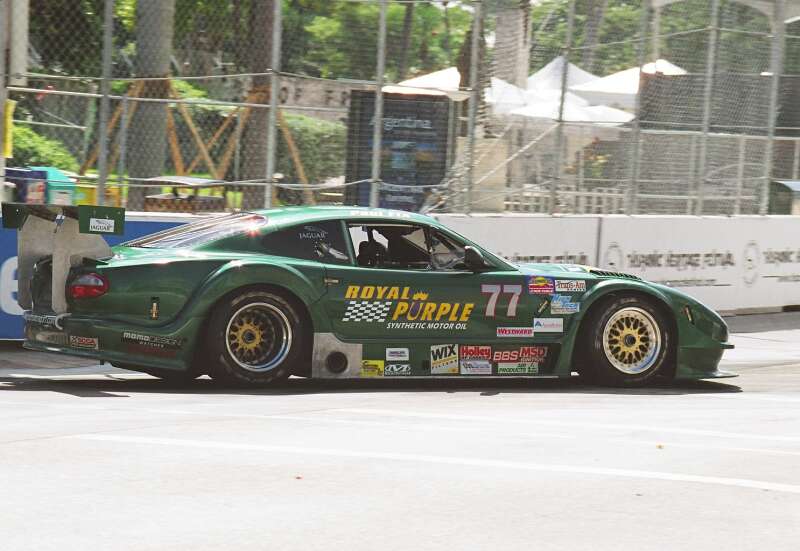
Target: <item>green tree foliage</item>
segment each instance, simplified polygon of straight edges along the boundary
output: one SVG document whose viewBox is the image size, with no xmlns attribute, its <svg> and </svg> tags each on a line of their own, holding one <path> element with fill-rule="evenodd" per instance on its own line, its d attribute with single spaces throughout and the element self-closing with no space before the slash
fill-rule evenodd
<svg viewBox="0 0 800 551">
<path fill-rule="evenodd" d="M 79 167 L 77 161 L 59 141 L 41 136 L 28 127 L 17 123 L 13 129 L 13 158 L 8 160 L 8 166 L 53 166 L 66 171 L 77 171 Z"/>
</svg>

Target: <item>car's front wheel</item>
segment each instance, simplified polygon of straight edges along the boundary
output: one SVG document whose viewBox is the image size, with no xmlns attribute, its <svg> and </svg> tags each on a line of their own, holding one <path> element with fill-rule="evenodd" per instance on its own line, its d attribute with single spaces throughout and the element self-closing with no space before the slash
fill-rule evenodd
<svg viewBox="0 0 800 551">
<path fill-rule="evenodd" d="M 580 373 L 591 381 L 611 386 L 639 386 L 647 384 L 670 373 L 671 349 L 674 337 L 671 324 L 664 314 L 649 301 L 635 296 L 614 298 L 595 308 L 586 319 L 580 343 L 584 353 Z"/>
<path fill-rule="evenodd" d="M 308 335 L 299 311 L 292 301 L 281 293 L 264 290 L 250 290 L 224 300 L 214 311 L 209 321 L 207 334 L 208 372 L 213 379 L 227 383 L 251 385 L 264 385 L 286 379 L 302 356 L 302 352 L 307 345 Z"/>
</svg>

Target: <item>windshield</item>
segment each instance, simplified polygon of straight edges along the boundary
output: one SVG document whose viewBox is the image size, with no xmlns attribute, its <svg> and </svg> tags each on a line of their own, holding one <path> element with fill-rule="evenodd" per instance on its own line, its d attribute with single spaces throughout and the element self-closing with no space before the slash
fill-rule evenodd
<svg viewBox="0 0 800 551">
<path fill-rule="evenodd" d="M 267 223 L 266 216 L 250 213 L 238 213 L 230 215 L 219 216 L 184 225 L 124 243 L 123 246 L 134 247 L 173 249 L 194 247 L 241 233 L 257 231 Z"/>
</svg>

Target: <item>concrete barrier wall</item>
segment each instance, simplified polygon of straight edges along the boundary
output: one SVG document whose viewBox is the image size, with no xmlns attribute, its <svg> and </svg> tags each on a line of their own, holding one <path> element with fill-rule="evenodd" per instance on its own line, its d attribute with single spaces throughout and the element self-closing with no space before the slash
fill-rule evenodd
<svg viewBox="0 0 800 551">
<path fill-rule="evenodd" d="M 573 262 L 591 264 L 603 269 L 623 271 L 680 289 L 722 312 L 773 311 L 800 305 L 800 217 L 779 216 L 703 217 L 663 216 L 573 216 L 557 217 L 529 215 L 440 215 L 440 220 L 460 233 L 513 260 L 523 262 Z"/>
<path fill-rule="evenodd" d="M 779 216 L 705 217 L 658 216 L 553 216 L 513 215 L 438 215 L 438 219 L 456 231 L 504 257 L 520 262 L 573 263 L 626 272 L 680 289 L 722 312 L 774 311 L 800 304 L 800 217 Z M 0 339 L 22 339 L 21 310 L 16 302 L 16 231 L 0 231 Z M 113 244 L 184 223 L 191 218 L 186 215 L 168 215 L 128 214 L 126 221 L 126 234 L 121 237 L 108 239 Z"/>
</svg>

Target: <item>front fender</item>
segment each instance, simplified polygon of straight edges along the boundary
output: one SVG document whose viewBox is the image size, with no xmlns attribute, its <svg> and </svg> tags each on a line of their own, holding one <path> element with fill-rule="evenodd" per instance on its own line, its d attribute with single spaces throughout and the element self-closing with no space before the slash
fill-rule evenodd
<svg viewBox="0 0 800 551">
<path fill-rule="evenodd" d="M 633 280 L 603 280 L 592 287 L 581 299 L 581 309 L 572 320 L 573 330 L 568 333 L 562 342 L 561 352 L 556 370 L 558 375 L 568 376 L 572 370 L 576 343 L 581 323 L 594 304 L 612 294 L 619 293 L 634 293 L 646 295 L 662 303 L 664 307 L 674 312 L 674 303 L 667 294 L 651 286 L 645 282 Z"/>
</svg>

